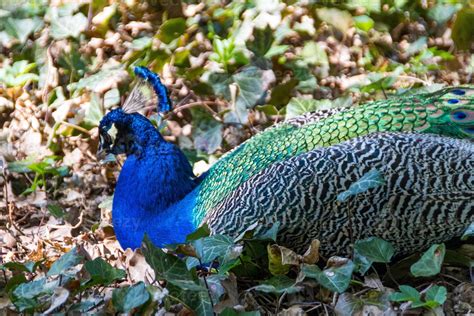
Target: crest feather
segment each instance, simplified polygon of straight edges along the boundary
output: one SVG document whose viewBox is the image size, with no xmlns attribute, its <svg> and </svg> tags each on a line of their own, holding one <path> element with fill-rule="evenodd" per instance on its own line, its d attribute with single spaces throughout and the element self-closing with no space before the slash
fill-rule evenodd
<svg viewBox="0 0 474 316">
<path fill-rule="evenodd" d="M 126 113 L 133 113 L 150 106 L 157 106 L 158 113 L 165 112 L 171 110 L 172 106 L 166 86 L 164 86 L 157 74 L 145 67 L 139 66 L 134 68 L 134 71 L 137 77 L 135 85 L 130 94 L 122 106 L 122 110 Z"/>
</svg>

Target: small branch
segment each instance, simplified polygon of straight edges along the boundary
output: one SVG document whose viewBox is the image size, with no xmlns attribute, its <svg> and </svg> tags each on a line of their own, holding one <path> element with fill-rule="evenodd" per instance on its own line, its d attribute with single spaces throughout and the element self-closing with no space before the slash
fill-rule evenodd
<svg viewBox="0 0 474 316">
<path fill-rule="evenodd" d="M 215 315 L 214 308 L 215 305 L 214 304 L 212 297 L 211 291 L 208 284 L 207 279 L 205 274 L 203 274 L 203 276 L 204 282 L 208 292 L 208 294 L 210 301 L 211 306 L 213 310 L 213 315 Z M 199 262 L 202 267 L 202 263 L 200 259 L 199 258 Z"/>
<path fill-rule="evenodd" d="M 84 133 L 90 135 L 91 133 L 91 132 L 84 128 L 74 124 L 68 122 L 62 121 L 61 120 L 60 124 L 70 127 L 71 127 Z"/>
<path fill-rule="evenodd" d="M 215 105 L 219 103 L 215 101 L 195 101 L 197 102 L 193 102 L 182 105 L 174 109 L 169 113 L 164 116 L 163 119 L 168 119 L 173 115 L 178 113 L 186 109 L 192 108 L 198 106 L 202 107 L 204 109 L 210 113 L 214 118 L 215 119 L 219 121 L 222 121 L 218 115 L 210 106 L 211 105 Z"/>
<path fill-rule="evenodd" d="M 399 284 L 394 278 L 391 272 L 389 265 L 386 262 L 385 266 L 386 264 L 387 273 L 389 277 L 397 286 L 397 287 L 401 286 Z"/>
</svg>

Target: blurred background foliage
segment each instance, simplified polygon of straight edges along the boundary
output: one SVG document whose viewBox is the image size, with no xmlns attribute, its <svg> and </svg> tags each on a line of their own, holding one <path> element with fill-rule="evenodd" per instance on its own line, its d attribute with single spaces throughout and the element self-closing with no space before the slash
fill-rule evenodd
<svg viewBox="0 0 474 316">
<path fill-rule="evenodd" d="M 171 0 L 139 1 L 129 0 L 31 1 L 0 1 L 0 175 L 0 182 L 5 188 L 0 206 L 9 211 L 1 214 L 0 222 L 6 233 L 2 253 L 4 262 L 27 260 L 44 263 L 48 266 L 79 238 L 102 240 L 110 238 L 110 197 L 120 165 L 99 166 L 94 156 L 98 143 L 97 126 L 104 113 L 121 104 L 130 91 L 134 66 L 144 65 L 159 73 L 170 90 L 175 109 L 161 118 L 151 108 L 149 115 L 169 141 L 177 143 L 188 156 L 197 174 L 204 172 L 219 157 L 259 131 L 277 122 L 314 110 L 352 106 L 373 99 L 437 89 L 444 85 L 455 85 L 472 82 L 474 67 L 474 7 L 471 1 L 386 0 L 310 1 L 251 0 L 243 1 L 187 1 Z M 143 292 L 143 284 L 115 293 L 116 311 L 126 311 L 127 297 Z M 105 284 L 124 276 L 108 266 L 108 277 L 94 284 Z M 34 233 L 45 223 L 55 225 L 53 231 Z M 36 267 L 17 267 L 31 276 Z M 101 268 L 101 262 L 89 266 L 89 273 Z M 93 254 L 106 255 L 94 247 Z"/>
</svg>

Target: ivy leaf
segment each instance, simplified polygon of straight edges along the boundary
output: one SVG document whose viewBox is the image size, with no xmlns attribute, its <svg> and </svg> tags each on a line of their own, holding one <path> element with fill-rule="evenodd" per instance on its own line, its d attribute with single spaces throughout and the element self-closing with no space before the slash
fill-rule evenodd
<svg viewBox="0 0 474 316">
<path fill-rule="evenodd" d="M 251 289 L 267 293 L 271 293 L 280 294 L 287 293 L 289 294 L 299 292 L 301 289 L 301 287 L 295 285 L 295 280 L 291 279 L 284 275 L 278 275 L 280 276 L 275 276 L 271 278 L 252 288 Z"/>
<path fill-rule="evenodd" d="M 392 244 L 380 238 L 376 237 L 371 237 L 366 239 L 356 241 L 354 246 L 354 250 L 362 256 L 366 257 L 370 261 L 374 262 L 389 263 L 395 251 Z"/>
<path fill-rule="evenodd" d="M 266 29 L 261 29 L 255 28 L 253 34 L 254 40 L 247 44 L 247 48 L 251 51 L 258 57 L 264 57 L 265 55 L 270 49 L 274 40 L 273 34 L 273 30 L 267 25 Z"/>
<path fill-rule="evenodd" d="M 290 268 L 290 264 L 283 264 L 282 259 L 282 252 L 279 245 L 267 245 L 268 259 L 268 268 L 272 275 L 285 275 L 289 272 Z"/>
<path fill-rule="evenodd" d="M 410 268 L 411 273 L 416 277 L 426 277 L 433 276 L 440 273 L 445 254 L 445 244 L 434 244 L 427 250 L 417 262 L 413 264 Z"/>
<path fill-rule="evenodd" d="M 373 263 L 373 261 L 368 259 L 368 258 L 360 254 L 356 251 L 354 251 L 354 263 L 356 268 L 354 269 L 363 275 L 367 272 L 372 265 Z"/>
<path fill-rule="evenodd" d="M 112 295 L 112 301 L 114 308 L 119 312 L 129 313 L 133 309 L 138 307 L 142 305 L 148 301 L 150 296 L 143 282 L 138 283 L 129 287 L 115 289 Z"/>
<path fill-rule="evenodd" d="M 213 311 L 211 303 L 207 289 L 203 287 L 199 290 L 187 290 L 176 286 L 172 284 L 168 284 L 167 288 L 169 291 L 171 297 L 176 298 L 183 302 L 188 306 L 199 316 L 204 316 L 213 315 Z"/>
<path fill-rule="evenodd" d="M 444 286 L 440 286 L 434 285 L 426 291 L 425 296 L 426 303 L 429 307 L 434 308 L 444 304 L 447 298 L 447 290 Z"/>
<path fill-rule="evenodd" d="M 251 108 L 256 105 L 257 102 L 261 97 L 264 92 L 262 86 L 262 71 L 255 67 L 249 67 L 243 71 L 236 74 L 233 77 L 234 82 L 236 83 L 239 89 L 237 103 L 241 103 L 245 108 Z"/>
<path fill-rule="evenodd" d="M 12 293 L 13 295 L 16 299 L 31 299 L 45 292 L 46 279 L 47 278 L 43 277 L 42 278 L 25 283 L 23 283 L 17 286 Z"/>
<path fill-rule="evenodd" d="M 315 279 L 323 286 L 333 292 L 341 293 L 345 291 L 348 287 L 354 270 L 355 265 L 350 259 L 335 257 L 331 258 L 337 263 L 332 267 L 327 268 L 322 270 L 316 265 L 303 265 L 302 274 L 307 277 Z"/>
<path fill-rule="evenodd" d="M 53 263 L 50 269 L 47 274 L 47 276 L 61 275 L 65 275 L 67 272 L 69 270 L 77 265 L 81 262 L 83 258 L 78 252 L 77 248 L 75 247 L 68 252 L 63 255 L 57 260 Z"/>
<path fill-rule="evenodd" d="M 430 18 L 435 21 L 439 24 L 443 24 L 449 21 L 456 12 L 457 12 L 458 8 L 456 5 L 438 3 L 433 7 L 429 9 L 427 14 L 429 18 Z"/>
<path fill-rule="evenodd" d="M 56 218 L 60 218 L 64 217 L 65 213 L 64 211 L 59 205 L 55 204 L 50 204 L 46 206 L 48 207 L 47 208 L 51 215 L 52 215 Z"/>
<path fill-rule="evenodd" d="M 201 259 L 202 263 L 209 263 L 217 258 L 225 255 L 234 244 L 233 240 L 230 237 L 222 235 L 212 235 L 214 236 L 207 237 L 193 241 L 193 245 L 195 248 L 197 253 Z"/>
<path fill-rule="evenodd" d="M 366 15 L 362 15 L 360 16 L 355 16 L 354 19 L 355 24 L 356 28 L 362 31 L 367 32 L 373 28 L 375 23 L 373 19 Z"/>
<path fill-rule="evenodd" d="M 37 17 L 22 19 L 9 18 L 6 20 L 4 25 L 6 30 L 8 34 L 16 38 L 23 44 L 24 44 L 30 35 L 37 30 L 42 27 L 44 23 L 41 19 Z"/>
<path fill-rule="evenodd" d="M 125 278 L 126 274 L 125 270 L 115 268 L 101 258 L 99 257 L 91 261 L 87 261 L 85 264 L 85 268 L 87 272 L 91 275 L 91 279 L 87 282 L 87 286 L 91 286 L 99 284 L 105 286 L 106 286 L 117 280 Z"/>
<path fill-rule="evenodd" d="M 158 35 L 158 39 L 167 44 L 168 44 L 183 34 L 186 30 L 186 23 L 185 19 L 181 18 L 173 18 L 175 19 L 170 19 L 164 22 L 160 27 Z"/>
<path fill-rule="evenodd" d="M 286 107 L 286 114 L 285 119 L 289 119 L 306 113 L 315 111 L 319 110 L 328 109 L 332 107 L 331 101 L 326 99 L 321 100 L 309 99 L 298 98 L 294 97 L 290 101 Z"/>
<path fill-rule="evenodd" d="M 173 255 L 165 252 L 160 248 L 154 246 L 146 235 L 142 248 L 146 261 L 153 269 L 158 279 L 166 280 L 169 282 L 174 284 L 182 289 L 199 291 L 203 288 L 197 283 L 197 278 L 196 273 L 188 270 L 184 261 Z"/>
<path fill-rule="evenodd" d="M 317 15 L 319 19 L 333 26 L 338 29 L 343 33 L 347 32 L 353 23 L 351 14 L 349 12 L 341 10 L 334 8 L 321 8 L 317 10 Z"/>
<path fill-rule="evenodd" d="M 204 153 L 211 154 L 215 152 L 221 145 L 222 141 L 222 131 L 223 127 L 221 123 L 211 119 L 204 121 L 200 121 L 197 128 L 194 131 L 194 145 L 197 150 Z"/>
<path fill-rule="evenodd" d="M 227 307 L 218 315 L 223 316 L 261 316 L 261 313 L 258 311 L 252 311 L 246 312 L 236 311 L 233 309 L 229 307 Z"/>
<path fill-rule="evenodd" d="M 191 241 L 199 239 L 204 237 L 208 237 L 210 234 L 210 230 L 207 224 L 205 223 L 192 233 L 190 234 L 186 237 L 186 241 Z"/>
<path fill-rule="evenodd" d="M 410 286 L 405 285 L 401 285 L 400 287 L 399 285 L 400 292 L 396 292 L 391 294 L 389 298 L 391 300 L 397 302 L 402 302 L 407 301 L 416 302 L 420 301 L 421 294 L 414 288 Z"/>
<path fill-rule="evenodd" d="M 85 123 L 91 126 L 98 126 L 103 116 L 103 114 L 101 104 L 101 100 L 98 94 L 96 93 L 92 93 L 90 101 L 84 104 L 83 107 L 85 110 L 84 123 Z"/>
<path fill-rule="evenodd" d="M 70 37 L 77 38 L 82 32 L 86 30 L 88 23 L 88 19 L 80 12 L 72 16 L 63 16 L 54 18 L 51 22 L 50 34 L 55 40 L 64 39 Z"/>
<path fill-rule="evenodd" d="M 104 98 L 104 106 L 106 109 L 110 109 L 111 108 L 115 105 L 118 105 L 120 102 L 120 93 L 118 89 L 117 88 L 113 88 L 105 93 Z"/>
<path fill-rule="evenodd" d="M 347 201 L 349 197 L 368 191 L 370 189 L 378 187 L 385 184 L 385 180 L 383 176 L 379 170 L 373 169 L 365 174 L 358 180 L 354 183 L 350 185 L 349 189 L 337 195 L 337 201 L 343 202 Z"/>
<path fill-rule="evenodd" d="M 67 86 L 69 91 L 79 91 L 85 89 L 95 92 L 100 93 L 107 91 L 113 86 L 122 81 L 128 77 L 128 73 L 124 69 L 120 67 L 104 69 L 94 74 L 84 78 L 80 79 L 77 83 L 73 83 Z"/>
</svg>

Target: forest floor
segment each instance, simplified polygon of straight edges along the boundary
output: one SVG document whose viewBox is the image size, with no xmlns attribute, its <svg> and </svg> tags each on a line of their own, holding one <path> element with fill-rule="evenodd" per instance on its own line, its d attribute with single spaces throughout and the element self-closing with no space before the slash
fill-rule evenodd
<svg viewBox="0 0 474 316">
<path fill-rule="evenodd" d="M 191 309 L 201 316 L 214 311 L 227 315 L 240 315 L 245 309 L 250 315 L 267 314 L 298 315 L 302 313 L 391 315 L 396 313 L 449 315 L 474 313 L 474 294 L 472 263 L 474 248 L 468 243 L 453 248 L 436 245 L 431 254 L 445 258 L 444 265 L 429 257 L 425 263 L 441 267 L 439 272 L 424 278 L 410 275 L 410 265 L 420 259 L 420 255 L 392 262 L 388 252 L 366 275 L 340 272 L 339 267 L 347 267 L 348 261 L 327 267 L 347 288 L 324 286 L 322 279 L 299 280 L 304 264 L 317 262 L 274 247 L 279 254 L 293 258 L 289 268 L 280 262 L 280 268 L 289 270 L 282 274 L 265 266 L 261 279 L 234 272 L 225 274 L 201 268 L 190 273 L 176 270 L 196 281 L 196 288 L 181 287 L 149 260 L 169 256 L 149 246 L 137 251 L 122 250 L 116 240 L 111 222 L 112 195 L 123 157 L 103 165 L 97 160 L 98 122 L 108 110 L 121 104 L 129 93 L 134 65 L 147 65 L 160 74 L 170 90 L 175 106 L 164 123 L 150 110 L 150 119 L 164 124 L 163 135 L 184 150 L 197 174 L 202 173 L 223 154 L 272 124 L 310 111 L 341 106 L 354 106 L 373 99 L 390 98 L 409 93 L 434 91 L 444 86 L 472 83 L 474 66 L 472 18 L 474 14 L 469 4 L 439 4 L 422 1 L 395 1 L 390 5 L 375 1 L 364 1 L 365 5 L 357 5 L 357 1 L 326 7 L 301 1 L 295 3 L 275 1 L 236 1 L 225 4 L 210 0 L 196 4 L 170 2 L 98 1 L 23 1 L 22 5 L 0 6 L 0 252 L 0 314 L 69 312 L 96 313 L 138 312 L 149 315 L 156 311 L 189 314 Z M 262 248 L 267 260 L 276 260 L 266 253 L 268 244 L 255 236 L 252 240 Z M 226 240 L 228 249 L 243 251 L 237 242 Z M 249 257 L 257 263 L 263 258 Z M 228 88 L 237 85 L 238 93 Z"/>
</svg>

